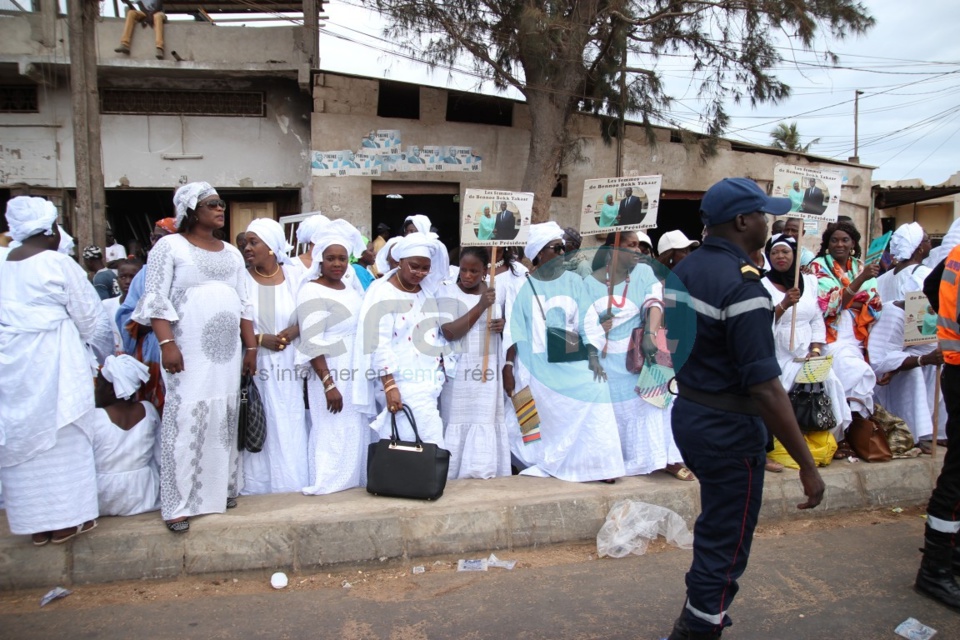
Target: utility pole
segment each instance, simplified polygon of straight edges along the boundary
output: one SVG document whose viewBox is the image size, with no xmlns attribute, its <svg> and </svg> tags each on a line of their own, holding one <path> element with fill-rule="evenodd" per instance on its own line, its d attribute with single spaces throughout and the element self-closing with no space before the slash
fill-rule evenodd
<svg viewBox="0 0 960 640">
<path fill-rule="evenodd" d="M 628 50 L 626 37 L 624 37 L 624 41 L 622 54 L 619 83 L 620 99 L 620 104 L 617 135 L 617 151 L 616 174 L 619 178 L 623 176 L 623 153 L 625 130 L 625 114 L 627 106 L 627 89 L 626 72 L 627 56 Z"/>
<path fill-rule="evenodd" d="M 94 0 L 67 0 L 70 65 L 70 80 L 76 180 L 75 229 L 79 249 L 91 244 L 102 245 L 105 241 L 105 230 L 104 181 L 102 163 L 101 132 L 97 67 L 96 29 L 99 12 L 99 3 Z"/>
<path fill-rule="evenodd" d="M 849 158 L 849 162 L 859 164 L 860 162 L 858 151 L 858 114 L 859 110 L 858 106 L 859 100 L 859 96 L 865 93 L 861 90 L 856 90 L 855 93 L 854 120 L 854 152 L 853 156 Z"/>
</svg>

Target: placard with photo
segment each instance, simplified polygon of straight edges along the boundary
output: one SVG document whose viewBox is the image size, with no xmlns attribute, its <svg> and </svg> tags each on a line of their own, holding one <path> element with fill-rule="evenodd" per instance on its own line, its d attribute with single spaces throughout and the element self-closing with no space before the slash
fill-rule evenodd
<svg viewBox="0 0 960 640">
<path fill-rule="evenodd" d="M 933 343 L 937 341 L 936 326 L 936 316 L 926 296 L 922 291 L 906 293 L 904 309 L 904 346 L 908 346 Z"/>
<path fill-rule="evenodd" d="M 842 176 L 839 171 L 812 166 L 778 164 L 774 166 L 773 184 L 771 196 L 789 198 L 793 204 L 788 216 L 821 222 L 837 222 L 839 213 Z"/>
<path fill-rule="evenodd" d="M 462 201 L 461 222 L 461 246 L 522 246 L 526 244 L 529 227 L 531 223 L 534 193 L 476 189 L 467 189 Z"/>
<path fill-rule="evenodd" d="M 580 233 L 586 235 L 607 233 L 613 231 L 629 231 L 656 228 L 662 175 L 595 179 L 585 180 L 581 208 Z"/>
</svg>

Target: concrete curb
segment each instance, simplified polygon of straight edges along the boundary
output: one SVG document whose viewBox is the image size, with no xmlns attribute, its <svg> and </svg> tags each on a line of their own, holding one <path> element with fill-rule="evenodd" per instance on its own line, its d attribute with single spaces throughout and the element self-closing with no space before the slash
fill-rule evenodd
<svg viewBox="0 0 960 640">
<path fill-rule="evenodd" d="M 156 512 L 128 518 L 101 518 L 97 530 L 60 546 L 33 547 L 26 536 L 0 536 L 0 590 L 7 590 L 149 578 L 173 578 L 181 575 L 256 569 L 300 570 L 319 566 L 387 558 L 494 551 L 594 539 L 612 504 L 625 497 L 671 508 L 691 524 L 699 511 L 699 484 L 680 482 L 660 472 L 649 476 L 625 478 L 613 485 L 569 483 L 553 479 L 511 477 L 488 480 L 451 481 L 439 502 L 424 502 L 374 497 L 359 489 L 322 497 L 307 497 L 297 494 L 242 497 L 237 508 L 226 513 L 193 518 L 189 533 L 180 536 L 167 531 Z M 766 475 L 761 520 L 804 517 L 869 507 L 922 504 L 928 500 L 941 463 L 926 457 L 879 464 L 836 463 L 821 470 L 828 489 L 823 503 L 816 510 L 800 512 L 794 506 L 803 500 L 797 471 Z M 0 530 L 8 532 L 4 513 Z"/>
</svg>

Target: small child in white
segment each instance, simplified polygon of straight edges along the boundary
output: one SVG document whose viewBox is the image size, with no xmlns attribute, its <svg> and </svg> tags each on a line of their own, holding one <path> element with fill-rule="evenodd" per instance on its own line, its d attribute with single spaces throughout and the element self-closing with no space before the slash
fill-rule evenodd
<svg viewBox="0 0 960 640">
<path fill-rule="evenodd" d="M 97 477 L 99 510 L 101 516 L 124 516 L 159 510 L 159 489 L 160 491 L 157 437 L 160 421 L 159 414 L 151 403 L 133 399 L 141 384 L 149 379 L 149 369 L 130 355 L 107 356 L 97 380 L 95 394 L 96 408 L 82 418 L 81 423 L 93 445 Z"/>
</svg>

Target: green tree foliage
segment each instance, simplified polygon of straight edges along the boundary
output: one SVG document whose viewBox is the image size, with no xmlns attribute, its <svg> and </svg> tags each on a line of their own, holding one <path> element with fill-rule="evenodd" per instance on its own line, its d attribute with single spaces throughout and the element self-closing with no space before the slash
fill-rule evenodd
<svg viewBox="0 0 960 640">
<path fill-rule="evenodd" d="M 476 71 L 499 88 L 514 87 L 524 95 L 530 109 L 531 133 L 528 162 L 521 188 L 535 193 L 534 221 L 545 220 L 563 152 L 569 146 L 567 124 L 577 110 L 617 117 L 624 111 L 642 122 L 651 137 L 650 121 L 663 116 L 672 102 L 663 85 L 659 64 L 664 58 L 673 63 L 678 55 L 691 62 L 691 74 L 703 99 L 704 153 L 709 154 L 730 120 L 724 106 L 730 102 L 775 103 L 788 96 L 789 88 L 772 73 L 781 60 L 774 37 L 783 36 L 808 49 L 819 34 L 838 39 L 863 32 L 874 23 L 861 2 L 850 0 L 366 0 L 390 21 L 386 34 L 430 65 L 452 65 L 470 59 Z M 626 92 L 621 92 L 620 72 L 626 72 Z"/>
<path fill-rule="evenodd" d="M 779 149 L 804 153 L 808 153 L 812 145 L 819 142 L 821 138 L 816 138 L 812 140 L 805 145 L 802 145 L 800 136 L 796 122 L 788 124 L 780 122 L 770 134 L 772 141 L 770 146 Z"/>
</svg>

